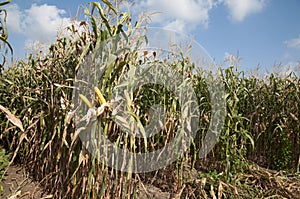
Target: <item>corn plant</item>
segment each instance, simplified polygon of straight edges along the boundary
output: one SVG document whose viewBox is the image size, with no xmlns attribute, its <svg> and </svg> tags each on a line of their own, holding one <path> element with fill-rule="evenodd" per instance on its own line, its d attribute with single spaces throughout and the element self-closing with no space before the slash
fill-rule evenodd
<svg viewBox="0 0 300 199">
<path fill-rule="evenodd" d="M 2 72 L 6 63 L 6 56 L 9 50 L 10 51 L 12 55 L 13 51 L 12 47 L 8 41 L 8 31 L 6 27 L 6 23 L 7 13 L 5 9 L 0 8 L 0 17 L 1 15 L 0 24 L 0 42 L 1 40 L 0 47 L 1 51 L 4 50 L 4 55 L 2 52 L 1 54 L 3 59 L 1 64 L 0 65 L 0 76 Z M 0 3 L 0 7 L 1 7 L 5 5 L 10 3 L 10 0 L 5 0 L 7 1 L 1 1 Z"/>
<path fill-rule="evenodd" d="M 293 74 L 286 77 L 279 77 L 274 74 L 264 79 L 246 75 L 233 67 L 222 70 L 221 82 L 225 85 L 226 99 L 226 114 L 225 123 L 218 142 L 206 158 L 199 158 L 198 154 L 211 122 L 213 108 L 210 99 L 214 97 L 208 88 L 209 83 L 203 70 L 193 74 L 193 64 L 189 58 L 179 52 L 178 55 L 171 54 L 160 59 L 159 52 L 153 52 L 153 56 L 147 51 L 140 51 L 143 44 L 147 43 L 147 36 L 142 27 L 142 19 L 134 24 L 129 12 L 119 12 L 114 3 L 104 0 L 100 2 L 93 2 L 84 10 L 87 20 L 67 27 L 70 36 L 57 39 L 49 48 L 49 54 L 44 57 L 32 55 L 4 71 L 0 79 L 0 91 L 1 105 L 22 121 L 22 129 L 10 122 L 2 112 L 0 116 L 0 144 L 12 152 L 12 161 L 23 163 L 32 176 L 55 198 L 138 198 L 142 195 L 152 196 L 146 189 L 151 185 L 170 193 L 170 197 L 179 198 L 211 198 L 234 197 L 239 198 L 270 197 L 279 190 L 282 197 L 292 197 L 297 191 L 289 193 L 290 178 L 281 176 L 257 165 L 273 169 L 287 169 L 292 172 L 299 168 L 299 113 L 299 92 L 300 84 L 299 77 Z M 100 148 L 100 144 L 108 144 L 100 140 L 99 130 L 116 146 L 137 154 L 151 152 L 160 149 L 176 138 L 176 131 L 183 125 L 180 117 L 181 105 L 175 95 L 164 87 L 149 68 L 149 75 L 154 80 L 152 84 L 134 87 L 137 81 L 136 77 L 141 66 L 158 64 L 162 67 L 168 67 L 179 73 L 184 81 L 190 79 L 196 94 L 200 121 L 200 127 L 191 145 L 184 153 L 180 153 L 176 161 L 158 170 L 142 173 L 126 172 L 107 166 L 101 157 L 106 152 L 99 150 L 92 154 L 89 147 Z M 166 121 L 159 133 L 149 137 L 143 135 L 136 137 L 123 133 L 124 129 L 119 126 L 121 122 L 128 130 L 142 129 L 148 125 L 153 114 L 149 109 L 153 104 L 161 105 Z M 113 110 L 121 103 L 114 98 L 116 90 L 125 88 L 123 108 L 127 114 L 116 115 Z M 300 179 L 293 178 L 294 183 L 291 189 L 296 189 Z M 91 142 L 91 135 L 100 142 Z M 272 190 L 264 193 L 264 186 Z"/>
</svg>

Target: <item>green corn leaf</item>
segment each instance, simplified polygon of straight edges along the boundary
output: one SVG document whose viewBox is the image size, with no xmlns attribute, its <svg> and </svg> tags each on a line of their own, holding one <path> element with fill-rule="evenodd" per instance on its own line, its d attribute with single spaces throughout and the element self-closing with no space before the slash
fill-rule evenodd
<svg viewBox="0 0 300 199">
<path fill-rule="evenodd" d="M 88 15 L 91 21 L 93 32 L 95 36 L 96 40 L 98 37 L 98 33 L 97 24 L 95 19 L 92 15 L 87 8 L 86 8 L 84 12 L 86 16 L 87 15 Z"/>
<path fill-rule="evenodd" d="M 104 23 L 106 27 L 107 28 L 110 35 L 111 37 L 112 35 L 111 27 L 104 13 L 104 11 L 101 6 L 99 2 L 92 2 L 93 9 L 92 10 L 92 15 L 95 7 L 96 8 L 97 8 L 102 20 L 103 20 Z"/>
<path fill-rule="evenodd" d="M 106 0 L 102 0 L 102 2 L 106 4 L 112 11 L 113 9 L 113 11 L 117 16 L 117 12 L 113 5 L 108 1 Z"/>
<path fill-rule="evenodd" d="M 104 84 L 105 86 L 106 82 L 110 80 L 112 73 L 115 67 L 115 63 L 117 59 L 117 56 L 112 54 L 109 54 L 107 66 L 104 78 Z"/>
</svg>

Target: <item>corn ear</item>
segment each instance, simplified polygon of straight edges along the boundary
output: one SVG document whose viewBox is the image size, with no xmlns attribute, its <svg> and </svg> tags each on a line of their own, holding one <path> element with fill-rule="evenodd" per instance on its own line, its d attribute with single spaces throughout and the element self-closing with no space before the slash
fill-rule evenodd
<svg viewBox="0 0 300 199">
<path fill-rule="evenodd" d="M 79 96 L 86 104 L 89 108 L 92 108 L 92 104 L 90 102 L 84 95 L 80 94 L 79 95 Z"/>
<path fill-rule="evenodd" d="M 98 97 L 98 99 L 100 104 L 105 104 L 106 102 L 106 101 L 101 92 L 98 88 L 99 87 L 94 87 L 94 90 L 96 94 Z"/>
</svg>

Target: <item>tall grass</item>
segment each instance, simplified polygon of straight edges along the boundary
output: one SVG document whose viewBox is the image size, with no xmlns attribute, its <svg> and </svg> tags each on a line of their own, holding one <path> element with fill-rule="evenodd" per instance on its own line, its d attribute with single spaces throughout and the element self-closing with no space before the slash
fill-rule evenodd
<svg viewBox="0 0 300 199">
<path fill-rule="evenodd" d="M 144 192 L 151 197 L 146 189 L 147 185 L 157 186 L 162 190 L 172 193 L 174 197 L 198 198 L 223 197 L 266 197 L 276 193 L 288 198 L 299 192 L 290 193 L 283 188 L 280 192 L 275 192 L 278 187 L 277 178 L 267 179 L 267 172 L 253 165 L 252 161 L 271 169 L 286 169 L 295 173 L 299 167 L 300 146 L 299 131 L 299 92 L 300 84 L 299 77 L 293 74 L 283 78 L 272 75 L 263 80 L 253 76 L 247 77 L 233 67 L 222 70 L 222 79 L 226 92 L 226 114 L 225 123 L 218 142 L 212 151 L 206 158 L 199 158 L 198 154 L 212 118 L 211 94 L 208 88 L 208 83 L 201 72 L 189 74 L 191 63 L 186 63 L 185 57 L 166 61 L 165 66 L 171 66 L 185 77 L 189 76 L 193 83 L 199 106 L 200 118 L 200 128 L 191 147 L 173 163 L 156 171 L 137 174 L 119 171 L 101 163 L 97 157 L 89 152 L 83 139 L 84 131 L 80 131 L 76 118 L 85 116 L 91 106 L 95 108 L 101 107 L 101 102 L 94 98 L 94 86 L 98 87 L 107 103 L 113 98 L 113 91 L 120 82 L 144 63 L 154 63 L 160 61 L 139 56 L 141 47 L 146 38 L 140 23 L 133 23 L 129 13 L 121 13 L 109 1 L 92 2 L 85 12 L 89 20 L 81 22 L 79 28 L 74 24 L 68 28 L 71 37 L 59 38 L 50 46 L 48 55 L 44 57 L 32 56 L 3 72 L 0 81 L 0 92 L 1 104 L 21 119 L 24 129 L 23 133 L 1 114 L 0 126 L 1 136 L 0 143 L 13 152 L 14 162 L 22 163 L 35 179 L 39 181 L 54 198 L 137 198 Z M 179 118 L 180 110 L 176 97 L 161 86 L 154 84 L 139 87 L 135 90 L 129 90 L 125 102 L 130 117 L 122 118 L 133 127 L 137 124 L 144 126 L 149 123 L 148 108 L 154 104 L 163 104 L 168 117 L 163 131 L 147 139 L 134 137 L 122 134 L 122 130 L 112 118 L 112 113 L 108 104 L 104 111 L 97 119 L 96 126 L 101 127 L 112 143 L 136 153 L 157 150 L 174 139 L 177 129 L 182 125 Z M 83 74 L 97 79 L 93 86 L 77 83 L 80 78 L 75 74 Z M 258 176 L 262 176 L 271 183 L 264 185 L 274 190 L 269 192 L 259 192 L 264 184 L 256 185 L 253 181 L 261 182 Z M 99 49 L 107 54 L 97 64 L 91 65 L 85 63 L 99 56 Z M 78 95 L 86 93 L 86 99 L 91 102 L 88 108 Z M 82 86 L 81 92 L 75 92 L 77 86 Z M 77 105 L 81 107 L 81 113 L 76 112 Z M 283 183 L 290 183 L 289 179 L 281 179 Z M 295 189 L 299 182 L 295 178 Z M 103 73 L 97 73 L 103 67 Z"/>
</svg>

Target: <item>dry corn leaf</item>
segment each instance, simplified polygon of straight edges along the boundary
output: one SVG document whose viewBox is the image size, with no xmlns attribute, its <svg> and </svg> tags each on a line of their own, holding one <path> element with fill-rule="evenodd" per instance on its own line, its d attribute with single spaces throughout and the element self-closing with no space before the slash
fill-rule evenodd
<svg viewBox="0 0 300 199">
<path fill-rule="evenodd" d="M 12 194 L 8 199 L 15 199 L 20 198 L 21 194 L 21 191 L 16 192 L 13 196 Z M 1 105 L 0 104 L 0 106 L 1 106 Z"/>
<path fill-rule="evenodd" d="M 217 199 L 214 189 L 214 186 L 212 185 L 210 185 L 210 189 L 211 187 L 210 192 L 211 196 L 213 199 Z"/>
<path fill-rule="evenodd" d="M 1 105 L 0 106 L 0 110 L 4 112 L 9 121 L 19 128 L 23 133 L 24 131 L 23 125 L 22 123 L 19 118 L 18 118 L 14 115 L 6 108 Z"/>
<path fill-rule="evenodd" d="M 222 198 L 223 192 L 223 185 L 222 187 L 223 182 L 221 181 L 220 181 L 218 189 L 218 198 Z"/>
<path fill-rule="evenodd" d="M 44 197 L 40 199 L 50 199 L 55 197 L 51 194 L 51 195 L 44 196 Z"/>
</svg>

